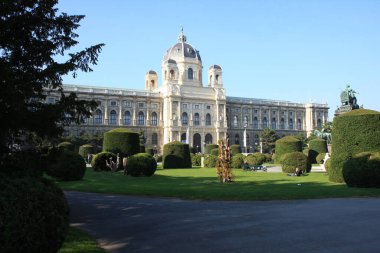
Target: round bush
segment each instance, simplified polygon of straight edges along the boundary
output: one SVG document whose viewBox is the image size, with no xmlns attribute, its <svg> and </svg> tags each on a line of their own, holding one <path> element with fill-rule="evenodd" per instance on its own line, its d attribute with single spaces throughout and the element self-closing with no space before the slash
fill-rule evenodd
<svg viewBox="0 0 380 253">
<path fill-rule="evenodd" d="M 110 168 L 106 166 L 106 160 L 110 161 L 108 160 L 112 157 L 112 161 L 117 162 L 117 158 L 115 154 L 110 152 L 100 152 L 94 156 L 92 160 L 91 165 L 95 172 L 96 171 L 108 171 L 112 170 Z"/>
<path fill-rule="evenodd" d="M 218 157 L 213 155 L 206 155 L 204 159 L 204 166 L 207 168 L 212 168 L 216 167 L 217 161 L 218 161 Z"/>
<path fill-rule="evenodd" d="M 241 168 L 244 163 L 244 161 L 245 155 L 244 155 L 240 153 L 237 154 L 233 156 L 232 155 L 231 162 L 231 167 L 234 168 Z"/>
<path fill-rule="evenodd" d="M 321 164 L 325 163 L 324 162 L 324 159 L 326 155 L 326 153 L 321 153 L 317 155 L 316 159 L 316 163 Z M 310 161 L 310 158 L 309 159 Z"/>
<path fill-rule="evenodd" d="M 309 161 L 307 156 L 301 152 L 294 152 L 290 153 L 284 154 L 281 160 L 282 170 L 285 173 L 295 173 L 297 167 L 303 171 L 304 172 L 310 172 L 311 168 L 311 165 Z"/>
<path fill-rule="evenodd" d="M 88 157 L 88 154 L 94 154 L 95 152 L 94 146 L 90 144 L 86 144 L 79 147 L 79 153 L 86 161 Z"/>
<path fill-rule="evenodd" d="M 253 153 L 255 154 L 251 154 L 246 157 L 245 156 L 244 162 L 250 165 L 261 165 L 265 162 L 265 158 L 266 159 L 264 155 L 260 153 Z"/>
<path fill-rule="evenodd" d="M 205 154 L 211 154 L 211 151 L 214 149 L 218 148 L 218 145 L 216 144 L 206 144 L 205 149 Z"/>
<path fill-rule="evenodd" d="M 357 109 L 340 115 L 335 117 L 333 122 L 332 139 L 331 167 L 329 171 L 329 180 L 335 182 L 344 182 L 343 174 L 342 172 L 345 162 L 356 154 L 363 152 L 375 152 L 380 150 L 380 113 L 376 111 L 361 109 Z"/>
<path fill-rule="evenodd" d="M 140 144 L 139 133 L 133 132 L 130 130 L 123 128 L 118 128 L 104 133 L 103 148 L 103 152 L 110 152 L 115 154 L 119 153 L 120 157 L 128 157 L 135 154 L 140 153 Z"/>
<path fill-rule="evenodd" d="M 328 152 L 327 147 L 327 141 L 320 138 L 315 138 L 309 141 L 309 148 L 308 157 L 311 163 L 319 163 L 316 158 L 321 153 L 326 153 Z"/>
<path fill-rule="evenodd" d="M 69 227 L 69 211 L 67 202 L 63 193 L 55 184 L 43 178 L 37 177 L 30 177 L 23 175 L 12 176 L 1 172 L 0 179 L 0 252 L 42 252 L 55 253 L 62 246 Z"/>
<path fill-rule="evenodd" d="M 157 163 L 153 156 L 150 155 L 146 153 L 139 153 L 128 157 L 128 160 L 126 168 L 127 174 L 128 174 L 135 177 L 140 176 L 152 176 L 155 172 L 157 168 Z"/>
<path fill-rule="evenodd" d="M 62 142 L 58 144 L 58 149 L 62 149 L 72 151 L 74 152 L 75 150 L 75 145 L 73 143 L 69 142 L 65 141 L 67 142 Z"/>
<path fill-rule="evenodd" d="M 198 154 L 192 154 L 191 152 L 190 157 L 191 155 L 192 166 L 201 166 L 201 159 L 202 155 Z"/>
<path fill-rule="evenodd" d="M 380 152 L 364 152 L 360 153 L 349 159 L 344 163 L 343 172 L 343 176 L 344 180 L 349 187 L 373 187 L 380 188 Z"/>
<path fill-rule="evenodd" d="M 189 145 L 187 144 L 182 143 L 178 141 L 173 141 L 175 142 L 171 142 L 164 145 L 163 154 L 163 168 L 191 168 L 192 166 L 189 149 Z"/>
<path fill-rule="evenodd" d="M 281 163 L 282 156 L 285 154 L 295 152 L 301 152 L 302 150 L 302 143 L 300 140 L 293 136 L 286 136 L 280 139 L 275 142 L 275 155 L 276 153 L 275 160 L 276 163 Z"/>
<path fill-rule="evenodd" d="M 214 148 L 216 149 L 212 149 L 210 153 L 211 155 L 218 156 L 219 154 L 219 148 Z"/>
<path fill-rule="evenodd" d="M 71 151 L 65 150 L 60 150 L 58 153 L 53 155 L 54 156 L 53 160 L 48 158 L 47 170 L 47 174 L 59 180 L 69 181 L 80 180 L 82 179 L 85 173 L 86 169 L 86 164 L 83 158 L 78 154 Z"/>
<path fill-rule="evenodd" d="M 232 145 L 230 146 L 231 156 L 233 156 L 242 152 L 241 150 L 241 146 L 237 144 Z"/>
</svg>

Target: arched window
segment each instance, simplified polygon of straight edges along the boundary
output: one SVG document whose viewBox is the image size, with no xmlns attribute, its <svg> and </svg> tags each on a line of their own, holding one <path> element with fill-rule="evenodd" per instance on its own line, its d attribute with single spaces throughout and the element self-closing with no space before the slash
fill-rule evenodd
<svg viewBox="0 0 380 253">
<path fill-rule="evenodd" d="M 277 125 L 276 127 L 276 118 L 272 118 L 271 127 L 271 129 L 276 129 Z"/>
<path fill-rule="evenodd" d="M 157 133 L 153 133 L 152 136 L 152 145 L 158 145 L 158 137 Z"/>
<path fill-rule="evenodd" d="M 169 75 L 169 79 L 172 80 L 174 79 L 174 70 L 170 70 Z"/>
<path fill-rule="evenodd" d="M 258 118 L 256 117 L 254 117 L 253 122 L 253 127 L 254 129 L 258 129 Z"/>
<path fill-rule="evenodd" d="M 239 134 L 236 134 L 235 137 L 235 144 L 240 144 L 240 140 L 239 142 L 240 139 Z"/>
<path fill-rule="evenodd" d="M 131 125 L 131 115 L 129 111 L 125 111 L 124 116 L 124 125 Z"/>
<path fill-rule="evenodd" d="M 236 127 L 238 126 L 238 117 L 235 115 L 233 119 L 233 126 Z"/>
<path fill-rule="evenodd" d="M 216 83 L 220 83 L 218 82 L 219 80 L 219 75 L 217 75 L 215 76 L 216 82 Z"/>
<path fill-rule="evenodd" d="M 185 112 L 183 112 L 182 115 L 182 120 L 181 118 L 182 125 L 188 125 L 188 114 Z"/>
<path fill-rule="evenodd" d="M 262 121 L 262 128 L 267 128 L 268 126 L 268 121 L 266 117 L 264 117 Z"/>
<path fill-rule="evenodd" d="M 248 117 L 246 116 L 244 116 L 243 123 L 244 127 L 247 127 L 248 125 Z"/>
<path fill-rule="evenodd" d="M 117 119 L 117 114 L 115 110 L 111 110 L 109 118 L 110 118 L 109 123 L 111 125 L 116 125 Z"/>
<path fill-rule="evenodd" d="M 94 116 L 95 124 L 103 124 L 103 118 L 102 111 L 99 109 L 98 108 L 95 112 L 95 118 Z"/>
<path fill-rule="evenodd" d="M 197 113 L 195 113 L 194 118 L 194 124 L 195 126 L 199 126 L 200 125 L 199 118 L 199 114 Z"/>
<path fill-rule="evenodd" d="M 211 134 L 207 133 L 209 134 L 206 134 L 205 139 L 206 144 L 212 144 L 212 139 L 213 139 Z"/>
<path fill-rule="evenodd" d="M 289 129 L 293 129 L 294 127 L 293 123 L 293 119 L 289 119 Z"/>
<path fill-rule="evenodd" d="M 206 115 L 206 126 L 210 126 L 211 124 L 211 116 L 208 112 Z"/>
<path fill-rule="evenodd" d="M 152 112 L 151 119 L 151 125 L 156 126 L 158 125 L 157 113 L 156 112 Z"/>
<path fill-rule="evenodd" d="M 145 125 L 145 117 L 143 112 L 141 110 L 138 114 L 138 125 Z"/>
<path fill-rule="evenodd" d="M 297 121 L 297 128 L 298 130 L 302 130 L 302 125 L 300 117 Z"/>
<path fill-rule="evenodd" d="M 200 152 L 201 152 L 201 137 L 199 133 L 195 133 L 193 136 L 193 148 L 195 148 L 197 153 Z"/>
<path fill-rule="evenodd" d="M 187 134 L 186 133 L 182 133 L 181 136 L 181 141 L 182 143 L 186 143 L 186 136 Z"/>
<path fill-rule="evenodd" d="M 193 80 L 193 70 L 194 69 L 190 68 L 188 70 L 188 80 Z"/>
<path fill-rule="evenodd" d="M 280 129 L 285 129 L 285 122 L 284 118 L 281 118 L 280 123 Z"/>
<path fill-rule="evenodd" d="M 322 121 L 323 120 L 319 119 L 317 121 L 317 127 L 320 128 L 322 127 Z"/>
</svg>

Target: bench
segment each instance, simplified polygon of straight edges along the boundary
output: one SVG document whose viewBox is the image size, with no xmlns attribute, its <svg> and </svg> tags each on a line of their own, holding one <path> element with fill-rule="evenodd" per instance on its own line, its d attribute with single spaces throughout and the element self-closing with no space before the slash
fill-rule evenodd
<svg viewBox="0 0 380 253">
<path fill-rule="evenodd" d="M 267 170 L 266 166 L 262 165 L 255 165 L 243 164 L 242 167 L 243 170 L 246 171 L 262 171 L 266 172 Z"/>
</svg>

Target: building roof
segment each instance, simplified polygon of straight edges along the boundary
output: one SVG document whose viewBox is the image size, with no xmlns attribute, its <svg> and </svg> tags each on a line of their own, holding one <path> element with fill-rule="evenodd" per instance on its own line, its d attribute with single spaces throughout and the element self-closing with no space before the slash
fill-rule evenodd
<svg viewBox="0 0 380 253">
<path fill-rule="evenodd" d="M 178 42 L 167 50 L 166 55 L 165 53 L 163 61 L 181 58 L 190 58 L 197 59 L 201 62 L 201 58 L 198 50 L 197 50 L 192 46 L 190 44 L 186 43 L 187 39 L 185 35 L 184 36 L 183 32 L 182 30 L 178 38 Z"/>
</svg>

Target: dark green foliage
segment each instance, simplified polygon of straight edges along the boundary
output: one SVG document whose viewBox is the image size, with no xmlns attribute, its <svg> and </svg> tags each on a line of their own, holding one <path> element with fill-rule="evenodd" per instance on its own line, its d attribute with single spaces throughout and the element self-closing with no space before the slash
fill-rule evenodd
<svg viewBox="0 0 380 253">
<path fill-rule="evenodd" d="M 280 139 L 275 142 L 275 152 L 276 156 L 275 161 L 276 163 L 280 163 L 283 155 L 288 153 L 297 152 L 301 152 L 302 150 L 302 142 L 298 139 L 293 136 L 286 136 Z"/>
<path fill-rule="evenodd" d="M 106 166 L 106 160 L 110 161 L 108 160 L 112 157 L 112 161 L 116 162 L 117 160 L 117 158 L 115 154 L 110 152 L 103 152 L 96 154 L 93 158 L 91 164 L 92 168 L 96 171 L 100 171 L 100 170 L 104 171 L 108 171 L 112 170 L 110 168 Z"/>
<path fill-rule="evenodd" d="M 231 167 L 234 168 L 241 168 L 244 162 L 245 155 L 244 155 L 240 153 L 237 154 L 233 156 L 232 155 L 231 162 Z"/>
<path fill-rule="evenodd" d="M 74 152 L 75 152 L 75 145 L 69 142 L 62 142 L 58 144 L 58 148 L 61 149 L 68 150 Z"/>
<path fill-rule="evenodd" d="M 260 153 L 253 153 L 255 154 L 251 154 L 246 157 L 245 156 L 244 162 L 250 165 L 261 165 L 265 162 L 266 158 L 265 155 L 264 155 Z"/>
<path fill-rule="evenodd" d="M 275 142 L 280 138 L 278 134 L 273 130 L 268 128 L 264 128 L 266 129 L 263 129 L 260 135 L 261 141 L 262 139 L 263 152 L 266 153 L 273 153 L 275 146 Z"/>
<path fill-rule="evenodd" d="M 146 148 L 145 151 L 145 153 L 150 154 L 152 156 L 154 156 L 154 152 L 153 148 Z"/>
<path fill-rule="evenodd" d="M 342 171 L 344 180 L 349 187 L 373 187 L 380 188 L 380 152 L 364 152 L 356 155 L 345 162 Z"/>
<path fill-rule="evenodd" d="M 196 154 L 197 152 L 197 151 L 195 147 L 189 147 L 190 153 Z"/>
<path fill-rule="evenodd" d="M 53 155 L 54 157 L 49 159 L 47 166 L 47 171 L 46 169 L 47 174 L 59 180 L 69 181 L 80 180 L 82 179 L 85 173 L 86 169 L 86 164 L 83 158 L 78 154 L 74 152 L 66 150 L 59 150 L 58 153 Z"/>
<path fill-rule="evenodd" d="M 205 152 L 203 153 L 207 154 L 211 154 L 211 151 L 214 149 L 218 148 L 218 145 L 216 144 L 206 144 L 205 148 Z"/>
<path fill-rule="evenodd" d="M 343 174 L 342 172 L 345 162 L 356 154 L 363 152 L 375 152 L 380 150 L 380 113 L 376 111 L 361 109 L 357 109 L 335 117 L 333 122 L 332 139 L 331 167 L 329 171 L 329 180 L 335 182 L 344 182 Z"/>
<path fill-rule="evenodd" d="M 219 154 L 219 148 L 215 148 L 211 150 L 210 154 L 216 156 L 220 155 Z"/>
<path fill-rule="evenodd" d="M 42 154 L 34 150 L 28 150 L 24 151 L 15 152 L 10 155 L 4 160 L 2 165 L 0 165 L 2 167 L 0 171 L 7 172 L 11 173 L 16 171 L 36 176 L 42 176 L 46 168 L 45 164 L 46 156 L 45 154 Z"/>
<path fill-rule="evenodd" d="M 162 157 L 163 159 L 162 155 L 158 154 L 155 154 L 153 157 L 155 158 L 156 162 L 162 162 Z"/>
<path fill-rule="evenodd" d="M 325 168 L 326 172 L 330 172 L 329 171 L 331 167 L 331 159 L 330 158 L 328 159 L 327 160 L 324 165 L 325 165 Z"/>
<path fill-rule="evenodd" d="M 141 146 L 140 144 L 140 153 L 145 153 L 146 151 L 145 150 L 145 146 Z"/>
<path fill-rule="evenodd" d="M 103 147 L 103 151 L 107 152 L 111 152 L 115 154 L 119 153 L 120 157 L 130 156 L 135 154 L 140 153 L 140 137 L 138 133 L 129 130 L 124 128 L 117 128 L 112 130 L 105 133 L 104 134 Z"/>
<path fill-rule="evenodd" d="M 242 152 L 241 147 L 240 145 L 236 144 L 232 145 L 230 147 L 231 152 L 231 156 L 233 156 Z"/>
<path fill-rule="evenodd" d="M 301 152 L 294 152 L 290 153 L 284 154 L 281 160 L 282 171 L 285 173 L 295 173 L 297 167 L 303 171 L 304 172 L 310 172 L 311 168 L 311 165 L 309 161 L 307 156 Z"/>
<path fill-rule="evenodd" d="M 309 151 L 308 156 L 310 160 L 311 163 L 317 163 L 317 159 L 316 161 L 317 156 L 321 153 L 326 153 L 328 152 L 327 147 L 327 141 L 320 138 L 315 138 L 309 141 Z"/>
<path fill-rule="evenodd" d="M 86 161 L 88 157 L 88 154 L 95 154 L 95 150 L 93 145 L 89 144 L 86 144 L 79 147 L 79 153 Z"/>
<path fill-rule="evenodd" d="M 321 153 L 317 155 L 316 159 L 316 163 L 321 164 L 325 163 L 324 162 L 324 159 L 326 155 L 326 153 Z M 310 158 L 309 159 L 310 161 Z"/>
<path fill-rule="evenodd" d="M 190 157 L 191 155 L 192 166 L 201 166 L 201 161 L 202 155 L 198 154 L 192 154 L 191 152 Z"/>
<path fill-rule="evenodd" d="M 264 154 L 264 155 L 266 158 L 265 162 L 272 162 L 273 158 L 272 157 L 273 155 L 265 153 Z"/>
<path fill-rule="evenodd" d="M 67 202 L 63 193 L 56 185 L 46 179 L 39 177 L 32 177 L 21 174 L 15 175 L 10 175 L 10 173 L 0 173 L 0 252 L 41 252 L 56 253 L 63 243 L 69 227 L 69 211 Z"/>
<path fill-rule="evenodd" d="M 216 167 L 216 164 L 218 160 L 218 157 L 213 155 L 206 155 L 204 159 L 204 166 L 207 168 L 211 168 Z"/>
<path fill-rule="evenodd" d="M 309 148 L 304 148 L 302 152 L 306 155 L 308 156 L 309 154 Z"/>
<path fill-rule="evenodd" d="M 142 176 L 152 176 L 155 172 L 157 168 L 157 163 L 153 156 L 149 154 L 145 153 L 138 153 L 140 154 L 136 154 L 129 157 L 128 158 L 127 167 L 126 165 L 127 174 L 135 177 Z"/>
<path fill-rule="evenodd" d="M 182 143 L 178 141 L 174 141 L 164 145 L 163 154 L 163 168 L 191 168 L 192 166 L 189 149 L 189 145 L 187 144 Z"/>
</svg>

